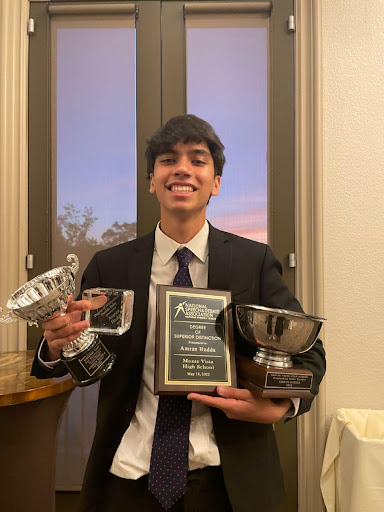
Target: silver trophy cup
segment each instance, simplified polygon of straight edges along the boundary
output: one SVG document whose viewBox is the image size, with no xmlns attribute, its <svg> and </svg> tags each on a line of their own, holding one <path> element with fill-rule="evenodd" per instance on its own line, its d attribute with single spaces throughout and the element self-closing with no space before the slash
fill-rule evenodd
<svg viewBox="0 0 384 512">
<path fill-rule="evenodd" d="M 108 314 L 102 316 L 104 323 L 102 330 L 98 324 L 93 330 L 89 311 L 87 320 L 90 320 L 90 328 L 82 332 L 80 336 L 62 349 L 61 359 L 71 374 L 76 386 L 87 386 L 101 379 L 111 370 L 116 358 L 115 354 L 109 352 L 96 333 L 119 335 L 129 329 L 132 319 L 134 291 L 126 290 L 102 289 L 107 301 L 100 310 L 107 310 Z M 71 266 L 64 266 L 53 269 L 32 279 L 13 293 L 7 303 L 8 312 L 0 318 L 0 323 L 10 323 L 20 319 L 27 321 L 29 325 L 38 326 L 38 322 L 42 322 L 57 312 L 65 313 L 69 296 L 75 292 L 75 275 L 79 268 L 79 263 L 76 255 L 70 253 L 67 257 L 68 262 L 72 262 Z M 119 309 L 117 296 L 121 298 L 122 305 Z M 94 299 L 92 295 L 84 298 Z M 113 297 L 113 302 L 109 299 Z"/>
<path fill-rule="evenodd" d="M 4 315 L 0 317 L 0 323 L 10 323 L 20 319 L 27 321 L 29 325 L 33 325 L 38 326 L 38 322 L 46 319 L 59 311 L 65 311 L 68 298 L 75 290 L 75 275 L 79 268 L 79 263 L 76 255 L 71 254 L 67 256 L 67 262 L 72 262 L 71 266 L 65 266 L 56 268 L 49 271 L 34 278 L 22 286 L 12 294 L 7 303 L 8 312 Z"/>
<path fill-rule="evenodd" d="M 288 397 L 309 397 L 313 396 L 311 392 L 313 376 L 311 372 L 303 367 L 294 365 L 291 356 L 305 352 L 313 346 L 319 334 L 324 318 L 286 310 L 246 304 L 236 304 L 235 309 L 235 316 L 238 329 L 243 338 L 252 344 L 258 349 L 252 361 L 244 356 L 237 356 L 237 364 L 239 383 L 256 392 L 263 397 L 279 398 Z"/>
</svg>

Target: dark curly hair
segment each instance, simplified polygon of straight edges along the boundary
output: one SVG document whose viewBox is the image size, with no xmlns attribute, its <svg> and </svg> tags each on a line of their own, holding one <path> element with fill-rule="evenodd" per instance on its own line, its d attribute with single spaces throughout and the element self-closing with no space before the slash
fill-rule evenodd
<svg viewBox="0 0 384 512">
<path fill-rule="evenodd" d="M 147 160 L 147 178 L 154 172 L 154 166 L 156 158 L 174 146 L 179 142 L 188 143 L 206 143 L 212 156 L 214 163 L 215 176 L 221 176 L 225 162 L 225 157 L 223 152 L 224 146 L 210 124 L 202 119 L 191 114 L 177 116 L 172 118 L 163 126 L 154 133 L 147 142 L 147 147 L 145 155 Z"/>
</svg>

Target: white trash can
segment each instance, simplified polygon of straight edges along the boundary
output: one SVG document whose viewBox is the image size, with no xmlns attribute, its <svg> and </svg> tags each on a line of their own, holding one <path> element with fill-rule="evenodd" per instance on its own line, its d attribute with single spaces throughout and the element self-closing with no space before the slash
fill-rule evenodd
<svg viewBox="0 0 384 512">
<path fill-rule="evenodd" d="M 384 512 L 384 410 L 343 409 L 338 410 L 332 421 L 327 441 L 324 457 L 320 485 L 327 512 Z"/>
</svg>

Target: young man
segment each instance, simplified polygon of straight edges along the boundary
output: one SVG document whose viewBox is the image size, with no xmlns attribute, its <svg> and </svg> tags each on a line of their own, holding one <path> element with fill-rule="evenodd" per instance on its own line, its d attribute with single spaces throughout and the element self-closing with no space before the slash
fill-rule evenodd
<svg viewBox="0 0 384 512">
<path fill-rule="evenodd" d="M 96 431 L 82 491 L 81 511 L 113 512 L 122 510 L 141 511 L 191 511 L 277 512 L 283 497 L 282 475 L 272 424 L 284 417 L 309 411 L 311 401 L 305 398 L 300 401 L 261 399 L 245 389 L 217 387 L 217 398 L 191 393 L 188 398 L 193 404 L 188 413 L 189 441 L 185 463 L 186 493 L 181 497 L 167 498 L 163 509 L 154 481 L 151 457 L 156 443 L 154 433 L 161 411 L 158 398 L 153 392 L 154 368 L 155 292 L 156 284 L 172 284 L 179 271 L 177 251 L 185 247 L 190 251 L 189 275 L 193 286 L 230 290 L 234 301 L 301 311 L 300 305 L 289 291 L 281 276 L 281 266 L 267 246 L 217 230 L 206 222 L 206 208 L 210 197 L 218 195 L 224 162 L 223 145 L 210 125 L 193 115 L 174 117 L 148 140 L 147 157 L 150 193 L 156 194 L 160 204 L 161 220 L 154 233 L 96 254 L 85 271 L 81 288 L 101 286 L 131 289 L 136 293 L 132 328 L 122 337 L 105 339 L 105 344 L 118 355 L 113 370 L 101 381 Z M 80 320 L 80 312 L 91 307 L 87 301 L 70 301 L 65 315 L 44 321 L 44 339 L 32 372 L 39 377 L 57 376 L 66 372 L 59 363 L 48 363 L 58 360 L 61 348 L 78 336 L 89 324 Z M 324 353 L 321 342 L 317 341 L 313 348 L 295 359 L 314 373 L 313 391 L 315 395 L 325 370 Z M 237 350 L 247 354 L 250 347 L 235 333 Z M 166 492 L 172 486 L 165 480 Z M 170 440 L 165 449 L 172 449 Z M 184 402 L 175 407 L 186 407 Z M 167 473 L 166 467 L 159 472 Z"/>
</svg>

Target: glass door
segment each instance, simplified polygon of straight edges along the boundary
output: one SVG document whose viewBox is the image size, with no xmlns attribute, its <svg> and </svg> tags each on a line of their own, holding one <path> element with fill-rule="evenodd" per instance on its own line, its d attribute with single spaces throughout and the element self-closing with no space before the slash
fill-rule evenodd
<svg viewBox="0 0 384 512">
<path fill-rule="evenodd" d="M 287 32 L 287 18 L 293 11 L 293 0 L 277 0 L 272 2 L 182 2 L 172 1 L 107 2 L 31 2 L 31 15 L 35 20 L 36 32 L 30 40 L 29 108 L 30 218 L 29 252 L 35 255 L 35 267 L 30 270 L 30 278 L 55 266 L 64 265 L 67 253 L 76 252 L 83 269 L 95 251 L 145 234 L 154 228 L 160 214 L 156 198 L 149 194 L 144 153 L 148 136 L 172 116 L 187 112 L 196 114 L 212 124 L 225 144 L 227 161 L 219 197 L 211 199 L 207 212 L 209 220 L 217 227 L 271 245 L 283 265 L 285 279 L 293 290 L 295 271 L 288 266 L 288 254 L 294 251 L 293 114 L 293 35 Z M 80 487 L 92 436 L 98 391 L 96 386 L 88 391 L 76 391 L 60 432 L 58 485 Z M 288 494 L 285 511 L 296 511 L 296 422 L 276 426 Z M 34 349 L 42 333 L 30 328 L 28 346 Z"/>
</svg>

